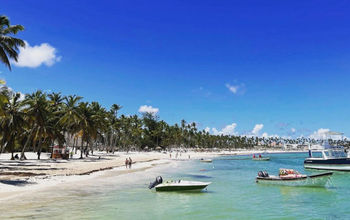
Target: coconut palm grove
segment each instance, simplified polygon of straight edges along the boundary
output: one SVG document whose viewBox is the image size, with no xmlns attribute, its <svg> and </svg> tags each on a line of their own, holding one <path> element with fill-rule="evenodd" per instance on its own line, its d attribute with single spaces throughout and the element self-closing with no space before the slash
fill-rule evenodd
<svg viewBox="0 0 350 220">
<path fill-rule="evenodd" d="M 50 147 L 56 144 L 63 145 L 68 145 L 74 149 L 80 149 L 82 158 L 95 150 L 104 150 L 108 152 L 114 152 L 120 150 L 134 150 L 138 151 L 161 150 L 169 150 L 174 147 L 181 147 L 185 149 L 209 150 L 220 149 L 234 149 L 263 147 L 280 146 L 285 143 L 299 144 L 316 143 L 317 139 L 303 138 L 289 139 L 277 137 L 266 137 L 223 135 L 214 135 L 205 130 L 198 130 L 195 122 L 189 123 L 184 120 L 178 123 L 171 125 L 158 117 L 156 113 L 144 113 L 140 115 L 121 115 L 117 113 L 123 106 L 114 103 L 110 108 L 103 107 L 98 101 L 90 102 L 85 102 L 83 98 L 76 94 L 64 95 L 59 92 L 47 93 L 39 90 L 30 94 L 23 94 L 14 92 L 6 86 L 4 81 L 1 81 L 0 112 L 1 132 L 0 136 L 1 152 L 11 152 L 11 159 L 14 159 L 13 152 L 21 151 L 20 159 L 26 159 L 25 151 L 36 151 L 39 159 L 41 152 L 50 152 Z M 10 58 L 17 60 L 19 47 L 25 47 L 24 41 L 15 36 L 25 28 L 21 25 L 11 25 L 7 16 L 0 16 L 0 53 L 2 63 L 11 70 Z M 338 144 L 349 146 L 350 141 L 346 140 L 337 140 Z"/>
<path fill-rule="evenodd" d="M 350 219 L 349 205 L 350 179 L 350 129 L 348 125 L 350 104 L 349 70 L 350 4 L 346 1 L 279 1 L 241 0 L 229 1 L 191 0 L 187 1 L 69 0 L 54 1 L 40 0 L 3 0 L 1 4 L 0 21 L 0 219 L 70 219 L 195 219 Z"/>
</svg>

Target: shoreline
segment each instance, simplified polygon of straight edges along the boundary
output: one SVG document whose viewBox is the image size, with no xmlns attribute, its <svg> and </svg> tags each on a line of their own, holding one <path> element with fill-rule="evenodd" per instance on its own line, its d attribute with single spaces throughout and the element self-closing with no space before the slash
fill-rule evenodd
<svg viewBox="0 0 350 220">
<path fill-rule="evenodd" d="M 2 173 L 0 176 L 0 201 L 10 199 L 14 199 L 25 194 L 35 193 L 37 191 L 45 190 L 58 185 L 82 182 L 93 182 L 95 178 L 111 175 L 116 177 L 123 175 L 137 174 L 142 171 L 150 169 L 154 167 L 164 167 L 172 163 L 178 163 L 185 160 L 197 160 L 201 158 L 211 158 L 223 156 L 230 156 L 258 154 L 266 152 L 267 154 L 307 152 L 305 151 L 260 151 L 262 150 L 246 151 L 240 150 L 238 151 L 202 152 L 193 152 L 179 153 L 178 158 L 174 158 L 174 154 L 171 159 L 168 152 L 167 154 L 156 152 L 139 152 L 141 153 L 131 152 L 127 153 L 123 152 L 119 152 L 113 155 L 98 153 L 91 157 L 79 160 L 75 158 L 67 161 L 56 161 L 48 159 L 44 159 L 39 161 L 30 159 L 25 161 L 20 161 L 0 160 L 0 166 Z M 126 157 L 131 157 L 133 160 L 132 169 L 125 168 L 124 162 Z M 20 172 L 12 171 L 13 166 L 15 171 L 16 169 L 27 168 Z M 21 173 L 20 176 L 15 174 Z M 30 175 L 22 175 L 26 173 Z M 190 159 L 187 158 L 190 154 Z M 33 156 L 28 153 L 29 156 Z M 11 175 L 5 175 L 11 173 Z"/>
</svg>

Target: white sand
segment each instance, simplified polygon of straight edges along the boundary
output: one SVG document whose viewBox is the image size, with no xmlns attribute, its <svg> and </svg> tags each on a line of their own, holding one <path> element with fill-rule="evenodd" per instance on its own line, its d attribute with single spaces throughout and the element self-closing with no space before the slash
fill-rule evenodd
<svg viewBox="0 0 350 220">
<path fill-rule="evenodd" d="M 156 166 L 173 163 L 179 161 L 191 159 L 192 160 L 203 158 L 211 158 L 223 155 L 242 155 L 262 153 L 264 151 L 248 151 L 242 150 L 239 151 L 203 152 L 192 152 L 181 153 L 171 152 L 171 159 L 169 153 L 149 152 L 118 152 L 114 154 L 107 154 L 104 152 L 97 152 L 87 158 L 79 160 L 80 153 L 76 154 L 73 159 L 67 160 L 53 160 L 49 159 L 49 154 L 42 154 L 40 161 L 36 160 L 37 155 L 34 153 L 26 153 L 28 160 L 22 161 L 17 160 L 13 161 L 9 160 L 11 154 L 0 154 L 0 166 L 1 170 L 0 181 L 0 201 L 5 200 L 27 194 L 64 184 L 71 184 L 77 182 L 82 182 L 87 183 L 96 181 L 97 178 L 103 178 L 109 175 L 118 176 L 124 176 Z M 125 168 L 125 159 L 131 157 L 133 161 L 132 169 Z M 286 151 L 270 151 L 268 153 L 278 153 Z"/>
</svg>

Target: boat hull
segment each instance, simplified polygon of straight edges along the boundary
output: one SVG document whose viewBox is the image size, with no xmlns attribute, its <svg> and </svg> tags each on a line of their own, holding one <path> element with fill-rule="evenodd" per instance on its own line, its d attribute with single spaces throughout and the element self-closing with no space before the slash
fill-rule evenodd
<svg viewBox="0 0 350 220">
<path fill-rule="evenodd" d="M 251 160 L 258 161 L 268 161 L 271 159 L 268 157 L 263 157 L 261 158 L 254 158 Z"/>
<path fill-rule="evenodd" d="M 165 183 L 158 185 L 155 187 L 156 191 L 200 191 L 206 188 L 212 182 L 195 182 L 184 181 L 180 182 L 171 182 Z"/>
<path fill-rule="evenodd" d="M 212 160 L 200 160 L 200 162 L 207 163 L 212 163 Z"/>
<path fill-rule="evenodd" d="M 323 187 L 327 184 L 330 179 L 330 178 L 333 173 L 331 172 L 327 172 L 329 173 L 326 173 L 310 176 L 296 178 L 290 179 L 282 179 L 278 177 L 257 177 L 256 180 L 257 183 L 270 184 L 276 185 L 295 186 L 316 187 Z"/>
<path fill-rule="evenodd" d="M 206 185 L 202 186 L 168 186 L 156 187 L 156 191 L 201 191 L 208 186 Z"/>
<path fill-rule="evenodd" d="M 345 158 L 343 159 L 334 159 L 320 160 L 306 159 L 304 162 L 304 167 L 308 169 L 328 170 L 345 171 L 350 171 L 350 158 Z"/>
</svg>

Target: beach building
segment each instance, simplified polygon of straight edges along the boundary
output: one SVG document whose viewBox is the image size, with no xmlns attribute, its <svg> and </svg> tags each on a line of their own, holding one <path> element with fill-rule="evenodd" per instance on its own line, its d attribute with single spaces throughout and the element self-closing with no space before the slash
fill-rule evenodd
<svg viewBox="0 0 350 220">
<path fill-rule="evenodd" d="M 67 146 L 62 146 L 56 145 L 52 147 L 52 159 L 69 159 L 69 150 Z"/>
</svg>

